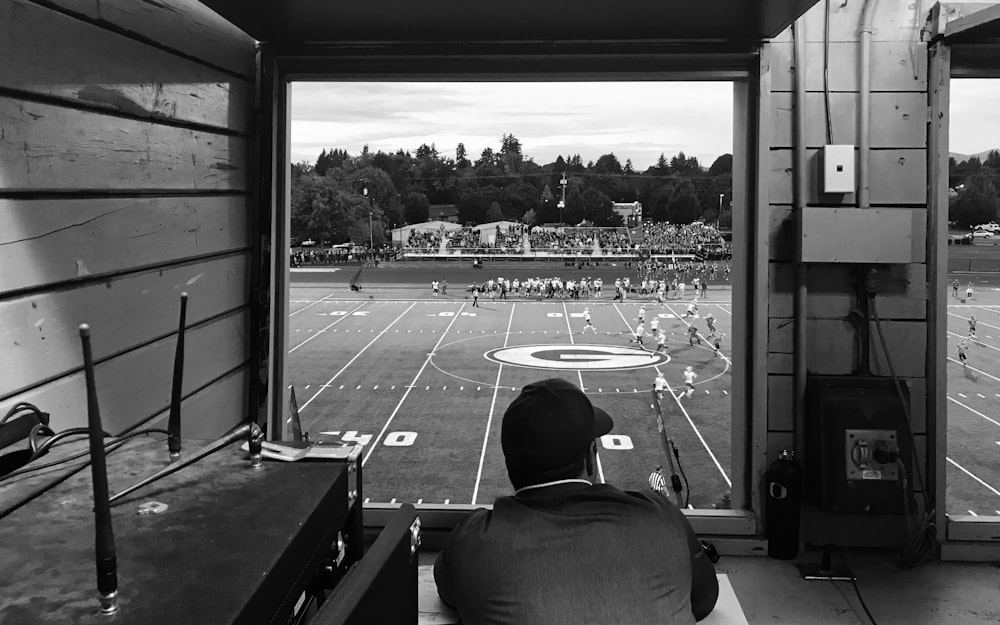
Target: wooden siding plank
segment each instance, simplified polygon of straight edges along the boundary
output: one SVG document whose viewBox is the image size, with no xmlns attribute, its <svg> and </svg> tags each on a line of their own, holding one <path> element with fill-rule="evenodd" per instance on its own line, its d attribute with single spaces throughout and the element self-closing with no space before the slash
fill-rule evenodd
<svg viewBox="0 0 1000 625">
<path fill-rule="evenodd" d="M 178 57 L 168 52 L 23 0 L 12 0 L 0 6 L 0 24 L 4 24 L 4 36 L 0 38 L 0 86 L 63 99 L 73 103 L 144 117 L 190 122 L 247 133 L 253 108 L 252 83 L 198 63 Z"/>
<path fill-rule="evenodd" d="M 872 16 L 873 40 L 880 41 L 913 42 L 920 38 L 927 14 L 936 0 L 884 0 Z M 830 17 L 830 42 L 856 42 L 859 38 L 859 24 L 864 3 L 838 2 L 831 4 Z M 807 42 L 822 42 L 824 37 L 825 2 L 819 2 L 805 13 L 804 36 Z M 773 41 L 792 41 L 790 28 L 776 36 Z"/>
<path fill-rule="evenodd" d="M 926 118 L 926 94 L 919 92 L 874 92 L 871 99 L 871 118 L 878 121 L 872 125 L 871 144 L 872 148 L 925 148 L 927 139 Z M 854 92 L 837 92 L 831 94 L 832 130 L 832 143 L 858 145 L 857 132 L 857 108 L 859 96 Z M 772 148 L 793 148 L 793 93 L 783 92 L 774 94 L 773 98 L 774 106 L 769 112 L 772 131 Z M 826 144 L 826 108 L 824 94 L 815 92 L 806 93 L 806 118 L 815 123 L 807 123 L 805 130 L 807 147 L 818 148 Z"/>
<path fill-rule="evenodd" d="M 50 4 L 57 6 L 70 13 L 155 41 L 163 46 L 222 67 L 248 78 L 254 77 L 255 40 L 197 0 L 165 0 L 147 1 L 125 0 L 45 0 Z"/>
<path fill-rule="evenodd" d="M 185 439 L 216 439 L 229 429 L 247 418 L 247 390 L 249 383 L 249 367 L 243 366 L 182 401 L 182 434 Z M 163 410 L 143 427 L 159 427 L 166 428 L 169 411 Z"/>
<path fill-rule="evenodd" d="M 796 223 L 793 217 L 792 207 L 785 205 L 770 205 L 769 243 L 770 261 L 794 262 L 797 252 L 797 236 Z M 912 212 L 911 242 L 912 241 L 911 255 L 914 262 L 919 263 L 926 263 L 927 211 L 923 208 L 914 209 L 900 207 L 893 210 L 907 210 Z M 883 209 L 892 207 L 878 207 Z"/>
<path fill-rule="evenodd" d="M 0 362 L 0 396 L 9 396 L 44 379 L 57 377 L 80 366 L 79 323 L 99 320 L 98 325 L 116 329 L 112 332 L 95 332 L 91 341 L 95 359 L 102 359 L 177 330 L 180 292 L 189 292 L 186 324 L 190 327 L 210 317 L 247 305 L 249 254 L 238 254 L 165 270 L 145 272 L 69 290 L 50 292 L 0 302 L 0 351 L 6 355 Z"/>
<path fill-rule="evenodd" d="M 927 301 L 926 264 L 910 264 L 906 265 L 886 265 L 881 267 L 876 280 L 878 292 L 876 303 L 880 317 L 884 319 L 925 319 L 927 315 Z M 809 290 L 807 304 L 807 315 L 811 318 L 841 319 L 856 307 L 857 300 L 852 282 L 854 269 L 851 265 L 817 264 L 809 267 L 807 286 Z M 774 318 L 791 317 L 793 313 L 793 301 L 796 277 L 795 263 L 770 263 L 771 313 Z"/>
<path fill-rule="evenodd" d="M 182 262 L 187 258 L 242 249 L 249 245 L 247 196 L 229 196 L 40 200 L 0 200 L 0 294 L 12 290 L 43 286 L 85 276 L 113 275 L 146 266 L 167 262 Z"/>
<path fill-rule="evenodd" d="M 910 91 L 925 92 L 927 88 L 927 54 L 926 43 L 872 41 L 872 86 L 874 91 Z M 858 91 L 858 42 L 835 42 L 830 45 L 830 58 L 837 61 L 830 63 L 830 90 L 835 91 Z M 792 68 L 793 45 L 790 41 L 772 43 L 772 91 L 793 91 Z M 806 87 L 808 91 L 823 92 L 823 43 L 809 41 L 806 45 Z"/>
<path fill-rule="evenodd" d="M 85 190 L 189 190 L 243 191 L 247 184 L 247 140 L 243 138 L 162 125 L 12 98 L 2 97 L 0 101 L 0 191 Z"/>
<path fill-rule="evenodd" d="M 852 326 L 846 320 L 809 318 L 807 322 L 808 341 L 807 368 L 810 373 L 826 375 L 849 375 L 853 373 L 856 354 L 856 336 Z M 899 377 L 916 378 L 923 377 L 926 357 L 925 321 L 882 320 L 882 324 L 896 373 Z M 791 354 L 793 325 L 790 319 L 770 319 L 767 352 Z M 871 351 L 871 367 L 873 375 L 886 376 L 890 375 L 873 321 L 870 330 Z M 770 369 L 768 373 L 780 373 Z"/>
<path fill-rule="evenodd" d="M 792 431 L 794 427 L 793 410 L 793 377 L 784 375 L 768 375 L 768 430 Z"/>
<path fill-rule="evenodd" d="M 169 404 L 176 336 L 172 336 L 96 365 L 95 375 L 104 428 L 110 432 L 116 433 L 165 409 Z M 247 311 L 243 309 L 187 332 L 183 392 L 187 394 L 246 361 Z M 57 431 L 70 427 L 86 426 L 86 396 L 83 372 L 80 371 L 7 399 L 4 405 L 12 405 L 19 401 L 27 401 L 50 413 L 52 427 Z M 116 331 L 114 327 L 95 319 L 91 323 L 93 336 Z"/>
<path fill-rule="evenodd" d="M 871 151 L 871 204 L 876 205 L 888 205 L 899 204 L 922 205 L 926 203 L 926 149 L 889 149 Z M 792 204 L 792 168 L 793 149 L 777 149 L 771 151 L 771 157 L 769 177 L 770 199 L 771 204 Z M 819 150 L 807 149 L 807 156 L 809 169 L 808 177 L 818 183 L 807 185 L 809 204 L 840 205 L 856 205 L 855 194 L 820 194 L 819 189 L 821 180 Z"/>
</svg>

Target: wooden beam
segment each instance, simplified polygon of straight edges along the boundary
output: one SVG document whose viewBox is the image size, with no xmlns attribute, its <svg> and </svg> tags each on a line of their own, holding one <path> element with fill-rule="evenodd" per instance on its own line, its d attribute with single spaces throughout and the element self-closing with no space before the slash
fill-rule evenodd
<svg viewBox="0 0 1000 625">
<path fill-rule="evenodd" d="M 0 96 L 0 192 L 18 192 L 143 189 L 148 190 L 188 190 L 241 191 L 247 187 L 247 141 L 242 138 L 110 116 L 15 98 Z"/>
</svg>

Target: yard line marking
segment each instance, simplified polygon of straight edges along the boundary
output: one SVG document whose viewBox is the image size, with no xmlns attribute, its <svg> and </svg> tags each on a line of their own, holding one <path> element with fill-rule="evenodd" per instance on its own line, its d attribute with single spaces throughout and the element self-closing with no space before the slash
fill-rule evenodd
<svg viewBox="0 0 1000 625">
<path fill-rule="evenodd" d="M 1000 382 L 1000 378 L 999 378 L 979 369 L 975 368 L 970 365 L 966 365 L 966 368 L 986 376 L 996 381 Z M 961 364 L 961 362 L 948 356 L 948 360 L 953 362 L 957 364 Z"/>
<path fill-rule="evenodd" d="M 697 437 L 722 475 L 730 489 L 732 485 L 731 480 L 710 448 L 691 418 L 681 402 L 679 396 L 675 394 L 669 382 L 667 382 L 667 388 L 690 425 L 693 429 Z M 628 322 L 616 303 L 612 305 L 621 317 L 626 326 L 629 326 Z M 658 373 L 660 372 L 659 366 L 654 366 Z"/>
<path fill-rule="evenodd" d="M 946 456 L 946 460 L 965 473 L 976 481 L 998 496 L 1000 496 L 1000 491 L 999 491 L 965 468 L 960 465 L 949 457 Z"/>
<path fill-rule="evenodd" d="M 451 327 L 459 318 L 462 310 L 465 306 L 464 302 L 459 309 L 459 314 L 454 315 L 449 323 L 448 327 L 439 338 L 431 352 L 427 357 L 407 389 L 386 421 L 380 432 L 373 440 L 367 452 L 362 461 L 363 467 L 377 446 L 382 437 L 407 398 L 413 386 L 417 381 L 429 362 L 433 354 L 440 346 Z"/>
<path fill-rule="evenodd" d="M 324 297 L 311 303 L 304 307 L 290 313 L 288 317 L 294 316 L 303 311 L 315 305 L 325 301 L 331 296 L 335 295 L 335 292 L 331 292 L 331 293 Z"/>
<path fill-rule="evenodd" d="M 376 341 L 417 304 L 413 303 L 376 336 L 341 368 L 324 386 L 328 386 L 344 372 L 359 357 Z M 306 408 L 320 393 L 324 389 L 321 387 L 312 397 L 299 407 L 300 412 Z M 339 388 L 343 389 L 343 385 Z"/>
<path fill-rule="evenodd" d="M 324 332 L 350 316 L 350 314 L 365 306 L 365 302 L 350 311 L 349 315 L 344 315 L 339 317 L 334 321 L 314 334 L 304 340 L 294 347 L 290 349 L 288 353 L 292 353 L 302 346 L 318 336 L 318 334 Z"/>
<path fill-rule="evenodd" d="M 485 455 L 488 443 L 495 406 L 499 389 L 499 383 L 501 378 L 503 367 L 503 363 L 499 364 L 498 371 L 484 436 L 474 489 L 471 502 L 473 506 L 476 504 L 485 460 Z M 511 304 L 511 311 L 509 319 L 503 347 L 507 347 L 510 334 L 510 330 L 516 306 L 516 302 Z"/>
<path fill-rule="evenodd" d="M 732 312 L 720 304 L 713 304 L 716 306 L 731 316 L 732 316 Z"/>
<path fill-rule="evenodd" d="M 961 406 L 981 417 L 989 421 L 998 426 L 1000 426 L 1000 422 L 956 400 L 950 397 L 947 397 L 948 400 Z"/>
<path fill-rule="evenodd" d="M 971 339 L 973 343 L 977 345 L 977 346 L 986 347 L 1000 352 L 1000 348 L 995 347 L 977 340 L 975 339 Z M 947 333 L 955 336 L 961 338 L 969 338 L 960 334 L 949 331 Z"/>
<path fill-rule="evenodd" d="M 984 322 L 980 320 L 977 320 L 978 325 L 980 325 L 1000 330 L 1000 326 L 992 325 L 988 323 Z M 962 319 L 967 321 L 969 318 L 953 313 L 949 312 L 948 315 Z"/>
<path fill-rule="evenodd" d="M 684 317 L 682 317 L 675 312 L 670 306 L 665 304 L 665 307 L 688 328 L 694 326 L 693 322 L 689 324 Z M 712 345 L 708 338 L 695 328 L 697 336 L 704 340 L 707 344 Z M 720 350 L 718 350 L 719 355 L 726 361 L 727 365 L 732 365 L 732 361 Z M 712 347 L 708 347 L 711 351 L 715 352 L 713 345 Z"/>
<path fill-rule="evenodd" d="M 575 345 L 573 334 L 569 319 L 570 315 L 565 301 L 563 301 L 564 315 L 569 333 L 571 345 Z M 606 483 L 602 465 L 599 454 L 595 449 L 596 468 L 597 466 L 598 476 L 601 483 Z M 582 376 L 582 370 L 577 369 L 579 384 L 581 390 L 585 388 L 584 382 Z"/>
<path fill-rule="evenodd" d="M 957 393 L 960 397 L 964 398 L 968 398 L 967 397 L 965 394 L 961 393 Z"/>
</svg>

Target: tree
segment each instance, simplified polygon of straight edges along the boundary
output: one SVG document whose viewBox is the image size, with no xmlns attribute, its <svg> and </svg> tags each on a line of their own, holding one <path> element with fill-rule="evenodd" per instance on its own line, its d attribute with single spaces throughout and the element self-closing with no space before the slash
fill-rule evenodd
<svg viewBox="0 0 1000 625">
<path fill-rule="evenodd" d="M 537 218 L 535 209 L 530 209 L 523 214 L 521 221 L 529 226 L 537 225 Z"/>
<path fill-rule="evenodd" d="M 694 186 L 690 180 L 676 180 L 671 183 L 666 209 L 666 219 L 672 223 L 683 224 L 689 224 L 700 216 L 701 210 Z"/>
<path fill-rule="evenodd" d="M 480 158 L 476 160 L 473 166 L 478 169 L 478 168 L 486 166 L 496 166 L 497 162 L 496 155 L 490 147 L 485 147 L 481 153 Z"/>
<path fill-rule="evenodd" d="M 624 167 L 623 173 L 627 175 L 633 175 L 636 173 L 633 166 L 631 159 L 627 159 L 626 163 Z"/>
<path fill-rule="evenodd" d="M 733 158 L 731 154 L 723 154 L 714 161 L 709 169 L 708 174 L 713 177 L 732 173 Z"/>
<path fill-rule="evenodd" d="M 983 163 L 984 166 L 992 169 L 995 174 L 1000 174 L 1000 151 L 996 150 L 991 150 L 988 155 L 986 159 Z"/>
<path fill-rule="evenodd" d="M 466 147 L 461 142 L 457 144 L 455 162 L 457 169 L 464 169 L 471 166 L 471 162 L 468 160 Z"/>
<path fill-rule="evenodd" d="M 490 222 L 503 221 L 503 212 L 499 203 L 495 201 L 493 201 L 487 210 L 486 215 L 486 221 Z"/>
<path fill-rule="evenodd" d="M 418 191 L 411 191 L 403 198 L 403 215 L 406 223 L 413 224 L 427 222 L 429 215 L 429 201 L 425 194 Z"/>
<path fill-rule="evenodd" d="M 505 134 L 502 138 L 500 151 L 498 157 L 498 163 L 504 172 L 516 176 L 520 176 L 522 169 L 522 163 L 523 159 L 521 142 L 512 134 Z"/>
<path fill-rule="evenodd" d="M 1000 206 L 997 191 L 992 181 L 987 175 L 977 174 L 967 179 L 963 188 L 959 191 L 958 196 L 950 203 L 949 219 L 957 222 L 960 227 L 969 227 L 995 220 Z"/>
</svg>

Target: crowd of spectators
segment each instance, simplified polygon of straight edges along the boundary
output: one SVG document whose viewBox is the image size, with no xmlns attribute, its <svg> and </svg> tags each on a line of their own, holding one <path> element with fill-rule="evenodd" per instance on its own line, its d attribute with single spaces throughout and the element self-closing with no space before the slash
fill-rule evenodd
<svg viewBox="0 0 1000 625">
<path fill-rule="evenodd" d="M 702 260 L 725 260 L 731 257 L 731 245 L 726 243 L 717 229 L 699 222 L 689 224 L 677 225 L 664 222 L 642 222 L 642 248 L 652 254 L 688 254 L 695 255 Z"/>
<path fill-rule="evenodd" d="M 731 266 L 729 261 L 704 261 L 700 260 L 688 261 L 666 261 L 649 258 L 637 264 L 637 276 L 640 281 L 646 281 L 653 280 L 670 282 L 674 281 L 692 283 L 695 277 L 702 282 L 729 282 Z"/>
<path fill-rule="evenodd" d="M 299 267 L 315 265 L 329 265 L 360 261 L 366 264 L 376 265 L 381 262 L 396 260 L 398 250 L 391 245 L 385 244 L 374 249 L 364 246 L 325 248 L 303 248 L 293 249 L 290 254 L 290 267 Z"/>
</svg>

